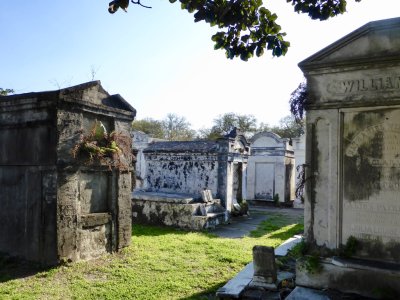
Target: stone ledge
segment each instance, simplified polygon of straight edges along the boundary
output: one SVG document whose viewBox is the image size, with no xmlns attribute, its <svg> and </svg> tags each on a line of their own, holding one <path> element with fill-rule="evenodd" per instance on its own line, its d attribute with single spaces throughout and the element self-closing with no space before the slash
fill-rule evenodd
<svg viewBox="0 0 400 300">
<path fill-rule="evenodd" d="M 225 298 L 230 299 L 228 298 L 238 299 L 244 290 L 252 280 L 254 271 L 253 262 L 251 262 L 241 271 L 232 279 L 226 283 L 223 287 L 219 288 L 216 293 L 216 296 L 223 299 Z"/>
<path fill-rule="evenodd" d="M 400 265 L 395 263 L 377 261 L 352 258 L 332 257 L 331 264 L 341 267 L 358 269 L 363 270 L 367 270 L 387 273 L 400 275 Z"/>
<path fill-rule="evenodd" d="M 93 213 L 89 214 L 81 215 L 82 226 L 83 228 L 92 227 L 103 225 L 108 223 L 111 221 L 111 217 L 110 213 Z"/>
<path fill-rule="evenodd" d="M 154 201 L 172 203 L 189 204 L 194 202 L 194 195 L 186 194 L 165 193 L 163 192 L 152 192 L 138 191 L 134 191 L 132 194 L 132 200 L 143 200 Z"/>
<path fill-rule="evenodd" d="M 275 255 L 278 256 L 286 256 L 289 250 L 302 241 L 302 235 L 296 235 L 287 240 L 275 249 Z"/>
<path fill-rule="evenodd" d="M 322 267 L 322 271 L 313 273 L 306 270 L 302 265 L 300 260 L 296 265 L 296 285 L 306 287 L 317 289 L 330 289 L 337 290 L 344 293 L 353 293 L 368 297 L 380 297 L 376 293 L 380 291 L 388 291 L 400 298 L 400 270 L 400 266 L 392 266 L 395 264 L 391 264 L 390 268 L 384 268 L 385 264 L 376 262 L 376 266 L 372 261 L 367 261 L 359 259 L 340 259 L 336 258 L 326 259 L 321 259 L 320 263 Z"/>
<path fill-rule="evenodd" d="M 334 298 L 332 298 L 324 291 L 301 287 L 296 287 L 289 295 L 286 299 L 287 300 L 331 300 Z"/>
</svg>

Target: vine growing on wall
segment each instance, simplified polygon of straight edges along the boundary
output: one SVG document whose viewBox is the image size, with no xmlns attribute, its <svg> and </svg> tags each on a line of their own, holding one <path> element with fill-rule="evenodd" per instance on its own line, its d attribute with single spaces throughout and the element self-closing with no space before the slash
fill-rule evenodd
<svg viewBox="0 0 400 300">
<path fill-rule="evenodd" d="M 297 177 L 298 181 L 296 185 L 295 192 L 295 194 L 296 198 L 301 199 L 301 202 L 304 203 L 304 195 L 303 197 L 305 184 L 306 183 L 305 170 L 306 165 L 304 164 L 296 166 L 296 169 L 298 173 Z"/>
<path fill-rule="evenodd" d="M 131 150 L 131 140 L 129 136 L 113 131 L 108 133 L 103 123 L 96 120 L 96 121 L 92 128 L 88 134 L 81 133 L 79 141 L 73 148 L 71 152 L 74 158 L 83 158 L 88 164 L 97 163 L 103 165 L 107 165 L 110 169 L 114 167 L 121 170 L 127 170 L 133 157 Z"/>
</svg>

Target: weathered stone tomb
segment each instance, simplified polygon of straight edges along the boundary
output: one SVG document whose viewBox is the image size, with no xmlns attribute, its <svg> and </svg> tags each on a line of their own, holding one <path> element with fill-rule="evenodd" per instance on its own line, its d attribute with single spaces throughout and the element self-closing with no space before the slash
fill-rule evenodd
<svg viewBox="0 0 400 300">
<path fill-rule="evenodd" d="M 109 95 L 102 87 L 99 81 L 95 81 L 55 91 L 22 94 L 0 97 L 0 251 L 46 264 L 55 264 L 62 260 L 74 261 L 96 257 L 106 252 L 116 251 L 129 244 L 131 235 L 131 157 L 123 152 L 120 156 L 120 163 L 125 165 L 124 169 L 97 162 L 90 162 L 85 155 L 74 158 L 71 152 L 81 139 L 82 135 L 88 135 L 98 122 L 109 132 L 113 131 L 129 137 L 130 124 L 137 112 L 120 95 Z"/>
<path fill-rule="evenodd" d="M 131 131 L 132 139 L 132 146 L 136 160 L 135 163 L 135 189 L 141 190 L 145 189 L 144 186 L 146 182 L 146 162 L 145 157 L 143 151 L 153 142 L 166 141 L 164 140 L 150 137 L 149 135 L 143 132 L 139 131 Z"/>
<path fill-rule="evenodd" d="M 302 62 L 300 66 L 307 78 L 309 97 L 307 104 L 307 121 L 306 163 L 310 166 L 307 170 L 305 214 L 305 232 L 308 243 L 333 250 L 338 255 L 342 247 L 352 259 L 330 257 L 323 261 L 323 271 L 319 274 L 307 274 L 304 269 L 297 274 L 297 284 L 305 286 L 336 289 L 347 292 L 356 292 L 367 296 L 380 297 L 379 292 L 388 292 L 393 295 L 400 296 L 400 110 L 400 18 L 370 22 Z"/>
<path fill-rule="evenodd" d="M 295 200 L 294 199 L 295 165 L 293 148 L 288 139 L 283 139 L 274 133 L 270 132 L 261 132 L 256 134 L 251 138 L 250 155 L 248 160 L 247 177 L 247 200 L 253 200 L 272 201 L 278 197 L 280 202 L 287 202 Z"/>
<path fill-rule="evenodd" d="M 249 145 L 243 134 L 237 134 L 235 130 L 231 135 L 216 141 L 157 141 L 150 143 L 142 150 L 145 163 L 145 167 L 141 167 L 141 175 L 143 179 L 142 189 L 133 192 L 133 210 L 134 218 L 141 222 L 154 223 L 169 225 L 193 229 L 200 229 L 215 225 L 215 223 L 200 223 L 192 221 L 191 215 L 205 217 L 210 214 L 221 213 L 222 219 L 216 223 L 227 220 L 228 215 L 245 197 L 245 174 Z M 210 191 L 212 199 L 206 200 L 202 194 L 204 190 Z M 182 222 L 183 218 L 188 221 Z"/>
</svg>

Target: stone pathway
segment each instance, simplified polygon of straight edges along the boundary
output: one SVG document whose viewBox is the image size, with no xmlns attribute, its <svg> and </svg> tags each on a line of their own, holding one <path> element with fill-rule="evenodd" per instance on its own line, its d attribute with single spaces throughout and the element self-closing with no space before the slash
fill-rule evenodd
<svg viewBox="0 0 400 300">
<path fill-rule="evenodd" d="M 235 217 L 231 218 L 231 222 L 228 224 L 220 225 L 216 228 L 209 232 L 218 236 L 228 238 L 241 238 L 245 236 L 249 235 L 250 231 L 255 230 L 260 223 L 268 218 L 271 214 L 271 213 L 284 215 L 290 218 L 297 219 L 303 217 L 303 209 L 287 208 L 280 208 L 264 206 L 250 206 L 250 216 L 245 216 Z"/>
</svg>

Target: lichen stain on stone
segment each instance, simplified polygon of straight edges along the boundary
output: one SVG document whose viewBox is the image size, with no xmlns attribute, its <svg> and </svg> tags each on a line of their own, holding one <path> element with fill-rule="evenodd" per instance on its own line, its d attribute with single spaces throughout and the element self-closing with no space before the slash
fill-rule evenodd
<svg viewBox="0 0 400 300">
<path fill-rule="evenodd" d="M 215 161 L 216 157 L 215 155 L 194 154 L 190 155 L 180 155 L 163 153 L 158 155 L 154 155 L 148 160 L 147 165 L 148 175 L 146 178 L 146 189 L 153 191 L 159 190 L 165 192 L 179 192 L 195 194 L 200 197 L 200 191 L 206 188 L 214 188 L 217 180 L 216 169 L 217 162 Z"/>
<path fill-rule="evenodd" d="M 156 179 L 154 184 L 154 188 L 156 188 L 160 189 L 161 187 L 161 178 L 159 177 L 157 178 Z"/>
<path fill-rule="evenodd" d="M 392 110 L 390 109 L 386 109 L 377 111 L 369 112 L 364 112 L 356 113 L 353 117 L 352 121 L 352 126 L 355 128 L 362 129 L 360 128 L 365 128 L 373 124 L 380 123 L 382 122 L 385 116 L 385 112 L 386 113 Z"/>
<path fill-rule="evenodd" d="M 400 187 L 400 168 L 392 166 L 390 169 L 389 174 L 389 178 L 394 182 L 397 189 L 399 189 Z M 397 154 L 395 158 L 399 158 L 398 155 L 400 154 Z"/>
<path fill-rule="evenodd" d="M 215 166 L 215 163 L 213 161 L 211 164 L 211 170 L 214 170 Z"/>
<path fill-rule="evenodd" d="M 382 150 L 384 141 L 383 140 L 384 133 L 380 130 L 376 131 L 371 139 L 365 138 L 356 150 L 355 155 L 351 156 L 346 155 L 346 150 L 356 137 L 357 135 L 361 133 L 369 127 L 381 123 L 383 116 L 383 112 L 362 112 L 354 115 L 351 121 L 345 125 L 344 148 L 343 166 L 344 170 L 344 190 L 345 198 L 351 201 L 364 200 L 368 200 L 371 196 L 379 194 L 381 188 L 380 183 L 382 172 L 382 166 L 372 164 L 373 160 L 378 160 L 383 158 Z"/>
<path fill-rule="evenodd" d="M 378 259 L 391 261 L 396 262 L 400 262 L 400 243 L 393 240 L 387 243 L 383 243 L 379 238 L 375 240 L 360 240 L 357 249 L 356 256 L 363 258 L 369 258 L 374 257 Z"/>
<path fill-rule="evenodd" d="M 345 177 L 344 185 L 346 198 L 352 201 L 359 200 L 366 200 L 373 195 L 379 193 L 381 189 L 380 182 L 382 167 L 374 166 L 371 163 L 369 158 L 382 158 L 382 151 L 380 150 L 382 146 L 382 134 L 376 133 L 374 137 L 370 142 L 359 147 L 357 156 L 351 157 L 345 157 L 344 165 Z"/>
<path fill-rule="evenodd" d="M 392 259 L 397 262 L 400 262 L 400 243 L 393 241 L 392 241 L 388 243 L 386 247 L 388 251 L 389 252 Z"/>
<path fill-rule="evenodd" d="M 306 192 L 307 192 L 310 205 L 310 217 L 309 224 L 306 235 L 307 241 L 311 244 L 315 243 L 314 231 L 315 211 L 315 207 L 317 194 L 316 187 L 316 179 L 314 175 L 318 170 L 318 162 L 319 154 L 316 124 L 307 124 L 307 132 L 311 132 L 311 155 L 310 160 L 311 168 L 308 170 L 310 179 L 306 186 Z"/>
</svg>

